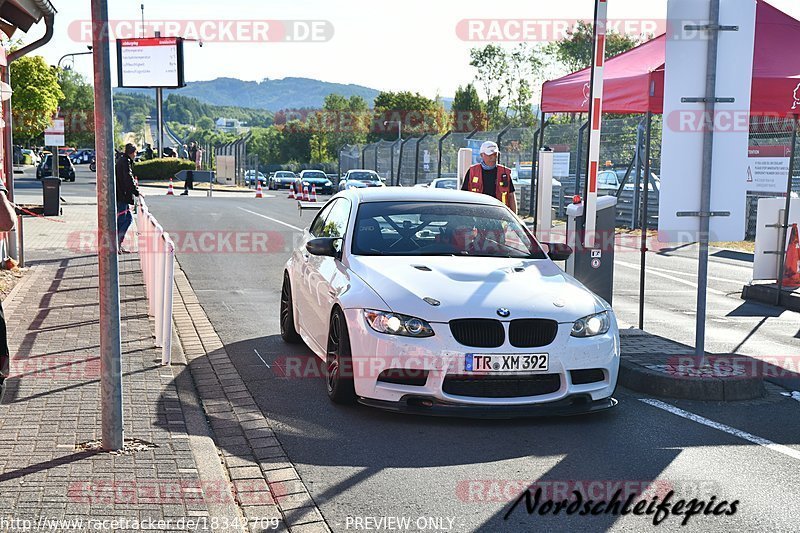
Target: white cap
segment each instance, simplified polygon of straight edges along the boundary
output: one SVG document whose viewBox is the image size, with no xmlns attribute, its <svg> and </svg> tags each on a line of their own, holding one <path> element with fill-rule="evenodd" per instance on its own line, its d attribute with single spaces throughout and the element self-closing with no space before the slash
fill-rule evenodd
<svg viewBox="0 0 800 533">
<path fill-rule="evenodd" d="M 492 141 L 486 141 L 481 145 L 480 152 L 481 154 L 492 155 L 500 152 L 497 144 Z"/>
</svg>

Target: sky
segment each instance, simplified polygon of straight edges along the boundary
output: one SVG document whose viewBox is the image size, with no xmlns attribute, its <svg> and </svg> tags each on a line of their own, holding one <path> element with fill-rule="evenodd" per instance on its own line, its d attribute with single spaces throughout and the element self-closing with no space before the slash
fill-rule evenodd
<svg viewBox="0 0 800 533">
<path fill-rule="evenodd" d="M 190 31 L 193 26 L 210 37 L 201 48 L 197 42 L 186 42 L 185 80 L 194 81 L 226 77 L 259 81 L 266 78 L 305 77 L 333 82 L 358 84 L 381 90 L 407 90 L 429 96 L 453 96 L 457 87 L 473 80 L 475 71 L 469 64 L 469 49 L 486 43 L 464 40 L 466 20 L 475 28 L 492 29 L 485 21 L 493 19 L 523 19 L 564 23 L 575 19 L 592 19 L 594 2 L 590 0 L 502 0 L 490 2 L 483 0 L 404 0 L 400 3 L 358 0 L 227 0 L 223 2 L 204 0 L 143 1 L 145 21 L 194 21 L 194 25 L 182 22 L 182 31 Z M 50 0 L 57 10 L 55 34 L 51 42 L 34 53 L 43 55 L 50 64 L 56 64 L 64 54 L 85 51 L 88 43 L 82 39 L 81 25 L 90 19 L 90 0 Z M 663 20 L 666 15 L 667 0 L 609 0 L 609 19 L 632 21 L 632 31 L 641 25 Z M 141 20 L 141 1 L 108 0 L 110 20 L 132 23 Z M 263 35 L 265 26 L 267 39 L 300 38 L 311 29 L 318 38 L 313 42 L 254 42 L 247 32 Z M 800 3 L 796 0 L 771 0 L 771 4 L 796 18 L 800 18 Z M 74 57 L 74 69 L 92 78 L 92 56 Z M 240 31 L 243 42 L 231 42 L 231 38 L 214 38 L 215 28 L 227 28 Z M 25 42 L 36 40 L 43 32 L 44 23 L 39 23 L 26 34 L 16 33 Z M 290 26 L 270 21 L 301 21 Z M 116 72 L 115 55 L 112 51 L 112 73 Z M 506 35 L 514 36 L 515 27 L 510 26 Z M 283 33 L 280 27 L 295 29 Z M 73 64 L 70 58 L 61 64 Z"/>
</svg>

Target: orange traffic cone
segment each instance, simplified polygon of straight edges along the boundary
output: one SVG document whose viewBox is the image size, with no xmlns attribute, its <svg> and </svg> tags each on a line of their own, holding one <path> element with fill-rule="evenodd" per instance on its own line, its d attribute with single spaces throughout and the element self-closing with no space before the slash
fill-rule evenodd
<svg viewBox="0 0 800 533">
<path fill-rule="evenodd" d="M 796 288 L 800 287 L 800 241 L 798 238 L 798 229 L 797 224 L 792 224 L 790 238 L 786 253 L 786 257 L 783 276 L 783 286 L 789 288 Z"/>
<path fill-rule="evenodd" d="M 290 186 L 290 190 L 289 194 L 288 199 L 295 199 L 295 185 L 293 182 Z"/>
<path fill-rule="evenodd" d="M 168 195 L 174 195 L 173 183 L 173 179 L 171 178 L 170 178 L 167 194 Z"/>
<path fill-rule="evenodd" d="M 302 200 L 308 202 L 309 200 L 309 194 L 307 185 L 304 185 L 303 190 L 302 196 Z"/>
<path fill-rule="evenodd" d="M 256 190 L 256 194 L 255 198 L 263 198 L 263 195 L 262 186 L 259 180 L 258 185 Z"/>
<path fill-rule="evenodd" d="M 314 184 L 312 184 L 312 186 L 310 198 L 309 202 L 316 202 L 317 200 L 316 192 L 316 188 Z"/>
</svg>

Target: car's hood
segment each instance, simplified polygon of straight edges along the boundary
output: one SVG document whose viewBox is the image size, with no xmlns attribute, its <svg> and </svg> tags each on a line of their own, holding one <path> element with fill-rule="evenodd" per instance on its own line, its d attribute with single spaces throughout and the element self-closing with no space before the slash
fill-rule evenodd
<svg viewBox="0 0 800 533">
<path fill-rule="evenodd" d="M 327 179 L 329 178 L 313 177 L 311 178 L 302 178 L 302 181 L 310 183 L 313 183 L 318 184 L 323 183 L 323 184 L 331 180 Z"/>
<path fill-rule="evenodd" d="M 497 309 L 506 308 L 512 313 L 508 319 L 528 317 L 550 318 L 566 323 L 605 309 L 606 304 L 573 278 L 567 275 L 550 260 L 541 260 L 440 256 L 424 257 L 372 256 L 350 256 L 350 268 L 375 290 L 394 312 L 415 316 L 433 322 L 447 322 L 456 318 L 498 318 Z M 437 307 L 428 303 L 423 298 L 435 299 L 441 303 Z"/>
<path fill-rule="evenodd" d="M 366 182 L 358 180 L 346 180 L 346 186 L 353 188 L 381 187 L 385 185 L 383 183 L 373 182 Z"/>
</svg>

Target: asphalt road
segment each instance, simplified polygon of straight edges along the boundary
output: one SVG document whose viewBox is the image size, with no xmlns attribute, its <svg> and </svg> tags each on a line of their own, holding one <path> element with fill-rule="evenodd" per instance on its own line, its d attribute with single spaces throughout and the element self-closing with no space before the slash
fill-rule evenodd
<svg viewBox="0 0 800 533">
<path fill-rule="evenodd" d="M 223 246 L 217 253 L 196 253 L 185 247 L 177 257 L 240 373 L 334 531 L 354 531 L 368 517 L 403 517 L 412 521 L 409 530 L 434 530 L 422 522 L 427 518 L 452 531 L 602 531 L 641 531 L 653 528 L 652 516 L 578 516 L 526 514 L 523 503 L 505 517 L 523 487 L 535 481 L 544 488 L 545 499 L 591 483 L 590 495 L 608 500 L 621 482 L 631 490 L 646 486 L 662 496 L 671 488 L 678 499 L 739 500 L 738 511 L 730 516 L 697 515 L 681 526 L 681 517 L 668 517 L 658 528 L 683 531 L 796 530 L 796 495 L 800 480 L 800 405 L 773 387 L 767 399 L 727 404 L 676 401 L 656 404 L 638 394 L 619 388 L 620 406 L 609 412 L 575 418 L 504 421 L 451 420 L 396 415 L 362 407 L 341 408 L 328 402 L 320 377 L 284 377 L 276 370 L 285 356 L 298 356 L 315 366 L 310 350 L 284 344 L 279 337 L 278 312 L 282 267 L 298 233 L 313 218 L 308 212 L 301 217 L 282 191 L 276 197 L 259 200 L 248 197 L 147 197 L 151 209 L 170 234 L 187 236 L 189 232 L 269 232 L 269 253 L 232 253 Z M 709 350 L 737 350 L 753 355 L 798 354 L 798 314 L 744 303 L 734 294 L 748 278 L 748 260 L 715 250 L 712 261 L 709 303 Z M 689 248 L 649 254 L 646 330 L 693 344 L 694 267 Z M 637 323 L 638 253 L 617 253 L 615 308 L 624 322 Z"/>
</svg>

